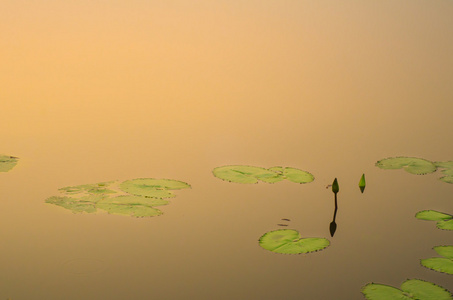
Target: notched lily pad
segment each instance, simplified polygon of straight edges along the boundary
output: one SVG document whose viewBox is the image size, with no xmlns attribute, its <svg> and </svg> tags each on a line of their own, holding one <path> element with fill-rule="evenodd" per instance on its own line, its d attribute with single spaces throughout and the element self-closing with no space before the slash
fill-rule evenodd
<svg viewBox="0 0 453 300">
<path fill-rule="evenodd" d="M 437 221 L 438 221 L 436 227 L 440 229 L 447 230 L 453 230 L 453 216 L 449 214 L 444 213 L 432 210 L 426 210 L 418 212 L 415 216 L 415 217 L 422 220 Z"/>
<path fill-rule="evenodd" d="M 382 169 L 399 169 L 403 168 L 406 171 L 412 174 L 418 175 L 422 175 L 432 173 L 436 171 L 437 167 L 431 162 L 427 160 L 419 158 L 411 157 L 391 157 L 393 158 L 388 158 L 380 160 L 381 161 L 376 162 L 376 166 Z"/>
<path fill-rule="evenodd" d="M 276 253 L 289 254 L 295 254 L 308 253 L 317 251 L 322 250 L 330 245 L 330 241 L 324 238 L 302 238 L 298 231 L 290 229 L 282 229 L 268 232 L 259 238 L 259 243 L 261 247 L 265 249 Z"/>
<path fill-rule="evenodd" d="M 453 275 L 453 246 L 437 246 L 433 248 L 437 253 L 444 257 L 437 257 L 425 259 L 420 260 L 421 264 L 425 267 L 436 271 Z"/>
<path fill-rule="evenodd" d="M 165 179 L 143 178 L 125 181 L 118 186 L 115 181 L 113 181 L 67 187 L 59 189 L 60 193 L 64 195 L 51 197 L 45 200 L 46 203 L 57 205 L 70 210 L 75 213 L 94 213 L 100 211 L 104 211 L 110 214 L 126 215 L 136 217 L 150 217 L 162 215 L 163 212 L 153 207 L 169 204 L 169 201 L 162 199 L 165 198 L 175 197 L 175 195 L 166 189 L 174 189 L 191 188 L 188 184 L 180 181 Z"/>
<path fill-rule="evenodd" d="M 16 157 L 5 155 L 0 155 L 0 172 L 7 172 L 14 168 L 18 162 L 18 158 Z"/>
<path fill-rule="evenodd" d="M 267 169 L 260 167 L 237 165 L 231 165 L 229 166 L 217 167 L 213 169 L 214 176 L 221 179 L 229 182 L 251 184 L 257 183 L 261 181 L 269 183 L 273 183 L 281 181 L 285 179 L 297 183 L 306 183 L 314 181 L 314 177 L 311 173 L 294 168 L 288 167 L 282 167 L 278 166 Z"/>
<path fill-rule="evenodd" d="M 443 300 L 453 300 L 452 294 L 444 288 L 433 283 L 417 279 L 409 279 L 402 283 L 401 290 L 387 285 L 374 283 L 369 283 L 362 288 L 362 292 L 367 300 L 373 300 Z"/>
</svg>

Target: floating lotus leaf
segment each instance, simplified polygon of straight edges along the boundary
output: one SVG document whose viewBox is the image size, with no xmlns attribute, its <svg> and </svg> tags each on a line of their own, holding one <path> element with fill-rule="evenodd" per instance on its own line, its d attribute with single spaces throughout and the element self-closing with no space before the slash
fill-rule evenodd
<svg viewBox="0 0 453 300">
<path fill-rule="evenodd" d="M 444 176 L 439 179 L 447 183 L 453 184 L 453 161 L 446 161 L 444 162 L 434 162 L 434 163 L 438 168 L 443 169 L 441 172 Z"/>
<path fill-rule="evenodd" d="M 370 283 L 366 285 L 362 288 L 362 292 L 368 300 L 444 300 L 452 300 L 453 298 L 450 292 L 442 287 L 426 281 L 415 279 L 409 279 L 402 283 L 401 289 L 399 289 L 382 284 Z"/>
<path fill-rule="evenodd" d="M 153 207 L 156 206 L 160 206 L 169 204 L 169 201 L 163 199 L 143 197 L 130 195 L 123 195 L 119 196 L 110 198 L 104 198 L 96 203 L 101 204 L 109 204 L 116 205 L 120 204 L 125 205 L 140 205 Z"/>
<path fill-rule="evenodd" d="M 166 189 L 179 189 L 191 187 L 188 184 L 180 181 L 163 179 L 136 179 L 124 181 L 120 186 L 113 185 L 114 181 L 66 187 L 58 190 L 66 196 L 56 196 L 46 199 L 46 203 L 57 205 L 65 208 L 77 213 L 83 212 L 92 213 L 102 210 L 112 214 L 127 215 L 135 217 L 147 217 L 158 216 L 164 213 L 159 210 L 154 208 L 154 206 L 160 206 L 169 204 L 169 201 L 162 199 L 167 198 L 175 197 L 175 195 Z M 125 193 L 131 193 L 127 195 L 121 195 L 111 198 L 111 194 Z"/>
<path fill-rule="evenodd" d="M 117 192 L 106 188 L 111 185 L 116 181 L 111 181 L 107 182 L 101 182 L 99 183 L 82 185 L 72 186 L 61 188 L 58 191 L 68 194 L 89 193 L 92 194 L 112 194 Z"/>
<path fill-rule="evenodd" d="M 10 171 L 13 167 L 15 167 L 18 161 L 18 158 L 16 157 L 4 155 L 0 155 L 0 172 L 6 172 Z"/>
<path fill-rule="evenodd" d="M 259 167 L 238 165 L 233 165 L 229 166 L 216 167 L 213 171 L 214 176 L 226 181 L 238 183 L 254 184 L 258 182 L 258 180 L 269 183 L 273 183 L 281 181 L 285 179 L 297 183 L 307 183 L 313 181 L 314 179 L 313 175 L 308 172 L 293 168 L 287 167 L 272 167 L 268 169 Z"/>
<path fill-rule="evenodd" d="M 138 205 L 129 205 L 109 203 L 98 203 L 96 206 L 100 209 L 106 211 L 110 214 L 127 215 L 135 217 L 149 217 L 158 216 L 163 214 L 163 212 L 157 209 L 148 206 Z"/>
<path fill-rule="evenodd" d="M 426 267 L 433 270 L 453 275 L 453 246 L 437 246 L 433 248 L 439 255 L 443 256 L 442 258 L 438 257 L 431 258 L 427 259 L 422 259 L 421 264 Z"/>
<path fill-rule="evenodd" d="M 267 250 L 278 253 L 287 254 L 295 254 L 308 253 L 317 251 L 321 250 L 325 248 L 330 244 L 329 240 L 322 238 L 301 238 L 301 237 L 298 231 L 289 229 L 283 229 L 268 232 L 259 239 L 259 243 L 261 247 Z"/>
<path fill-rule="evenodd" d="M 64 197 L 54 196 L 45 200 L 46 203 L 57 205 L 70 210 L 74 213 L 80 213 L 84 212 L 89 213 L 94 213 L 97 211 L 96 206 L 96 198 L 79 198 L 79 199 L 68 197 Z"/>
<path fill-rule="evenodd" d="M 415 216 L 417 218 L 423 220 L 438 221 L 436 226 L 440 229 L 447 230 L 453 230 L 453 216 L 448 214 L 432 210 L 426 210 L 418 212 Z"/>
<path fill-rule="evenodd" d="M 453 230 L 453 219 L 452 219 L 445 221 L 441 221 L 437 222 L 437 228 L 445 230 Z"/>
<path fill-rule="evenodd" d="M 314 177 L 311 173 L 297 169 L 289 167 L 286 167 L 283 172 L 283 174 L 287 180 L 297 183 L 308 183 L 314 181 Z"/>
<path fill-rule="evenodd" d="M 453 168 L 453 161 L 446 161 L 444 162 L 434 162 L 435 165 L 440 168 L 451 169 Z"/>
<path fill-rule="evenodd" d="M 452 219 L 453 217 L 452 215 L 447 214 L 433 210 L 424 210 L 419 212 L 414 216 L 417 218 L 423 220 L 438 221 Z"/>
<path fill-rule="evenodd" d="M 175 180 L 165 179 L 139 178 L 141 179 L 137 179 L 129 180 L 122 182 L 118 187 L 123 191 L 134 195 L 158 198 L 167 198 L 176 197 L 173 193 L 166 190 L 174 190 L 179 189 L 190 188 L 190 185 L 184 182 L 179 181 Z"/>
<path fill-rule="evenodd" d="M 432 173 L 436 171 L 437 167 L 431 162 L 427 160 L 419 158 L 411 157 L 395 157 L 391 158 L 388 158 L 381 160 L 376 163 L 376 166 L 382 169 L 399 169 L 403 168 L 406 171 L 412 174 L 421 175 Z"/>
<path fill-rule="evenodd" d="M 444 176 L 440 178 L 439 179 L 447 183 L 453 184 L 453 176 Z"/>
<path fill-rule="evenodd" d="M 226 181 L 238 183 L 253 184 L 258 182 L 258 178 L 263 181 L 276 181 L 283 180 L 281 173 L 272 171 L 264 168 L 249 166 L 233 165 L 231 166 L 224 166 L 215 168 L 213 171 L 214 176 Z"/>
</svg>

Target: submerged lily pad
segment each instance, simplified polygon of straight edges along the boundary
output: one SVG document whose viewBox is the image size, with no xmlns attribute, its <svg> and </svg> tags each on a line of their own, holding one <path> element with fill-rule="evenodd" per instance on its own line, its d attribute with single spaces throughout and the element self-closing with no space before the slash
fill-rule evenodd
<svg viewBox="0 0 453 300">
<path fill-rule="evenodd" d="M 440 229 L 447 230 L 453 230 L 453 216 L 449 214 L 444 213 L 432 210 L 425 210 L 419 212 L 414 216 L 417 218 L 423 220 L 438 221 L 436 227 Z"/>
<path fill-rule="evenodd" d="M 368 300 L 444 300 L 453 300 L 452 294 L 444 288 L 433 283 L 417 279 L 409 279 L 402 283 L 401 290 L 387 285 L 374 283 L 369 283 L 362 288 L 362 292 Z"/>
<path fill-rule="evenodd" d="M 46 199 L 46 203 L 57 205 L 70 210 L 75 213 L 94 213 L 100 210 L 112 214 L 127 215 L 135 217 L 150 217 L 162 215 L 163 212 L 153 207 L 169 204 L 169 201 L 162 199 L 165 198 L 175 197 L 175 195 L 166 189 L 179 189 L 191 187 L 188 184 L 180 181 L 163 179 L 143 179 L 126 180 L 118 186 L 114 184 L 116 181 L 105 182 L 67 187 L 58 190 L 65 196 L 56 196 Z M 132 193 L 124 195 L 124 192 Z"/>
<path fill-rule="evenodd" d="M 383 159 L 377 162 L 376 166 L 382 169 L 399 169 L 403 168 L 406 171 L 412 174 L 418 175 L 422 175 L 432 173 L 436 171 L 437 167 L 431 162 L 427 160 L 419 158 L 411 157 L 395 157 Z"/>
<path fill-rule="evenodd" d="M 453 246 L 437 246 L 433 248 L 439 255 L 443 256 L 442 258 L 438 257 L 430 258 L 421 260 L 421 263 L 423 266 L 436 271 L 445 273 L 453 275 Z"/>
<path fill-rule="evenodd" d="M 308 253 L 318 251 L 323 249 L 330 245 L 330 241 L 324 238 L 302 238 L 298 231 L 290 229 L 282 229 L 268 232 L 259 238 L 259 243 L 261 247 L 267 250 L 278 253 L 287 254 L 295 254 Z"/>
<path fill-rule="evenodd" d="M 18 161 L 18 158 L 16 157 L 4 155 L 0 155 L 0 172 L 7 172 L 11 170 L 11 169 L 15 167 Z"/>
<path fill-rule="evenodd" d="M 231 165 L 229 166 L 217 167 L 213 169 L 214 176 L 223 180 L 230 182 L 252 184 L 257 183 L 261 181 L 269 183 L 273 183 L 281 181 L 285 179 L 297 183 L 308 183 L 314 181 L 314 176 L 309 172 L 289 167 L 272 167 L 268 169 L 260 167 L 237 165 Z"/>
</svg>

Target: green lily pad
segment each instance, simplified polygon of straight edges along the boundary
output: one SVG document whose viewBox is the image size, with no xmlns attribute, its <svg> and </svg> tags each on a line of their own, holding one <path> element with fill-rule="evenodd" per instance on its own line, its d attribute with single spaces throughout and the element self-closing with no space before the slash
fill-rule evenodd
<svg viewBox="0 0 453 300">
<path fill-rule="evenodd" d="M 167 189 L 174 189 L 191 188 L 188 184 L 180 181 L 164 179 L 145 179 L 140 179 L 128 180 L 118 185 L 113 184 L 117 181 L 101 182 L 101 183 L 72 186 L 59 189 L 59 192 L 65 196 L 53 196 L 45 200 L 46 203 L 57 205 L 70 210 L 76 213 L 94 213 L 100 211 L 104 211 L 110 214 L 126 215 L 136 217 L 150 217 L 162 215 L 163 212 L 153 207 L 169 204 L 169 201 L 162 199 L 167 198 L 175 197 L 175 195 Z M 121 195 L 112 197 L 112 194 L 119 194 Z M 130 194 L 123 195 L 125 192 Z"/>
<path fill-rule="evenodd" d="M 400 289 L 399 289 L 386 285 L 374 283 L 369 283 L 362 288 L 362 292 L 368 300 L 444 300 L 452 300 L 453 298 L 451 293 L 442 287 L 426 281 L 415 279 L 410 279 L 403 282 Z"/>
<path fill-rule="evenodd" d="M 267 169 L 259 167 L 238 165 L 227 166 L 217 167 L 213 169 L 214 176 L 221 179 L 229 182 L 251 184 L 259 183 L 258 180 L 269 183 L 273 183 L 281 181 L 285 179 L 297 183 L 307 183 L 314 180 L 314 176 L 308 172 L 289 167 L 282 167 L 278 166 Z"/>
<path fill-rule="evenodd" d="M 424 159 L 412 157 L 395 157 L 383 159 L 377 162 L 376 166 L 382 169 L 399 169 L 403 168 L 406 171 L 412 174 L 418 175 L 422 175 L 432 173 L 436 171 L 437 169 L 436 165 L 429 161 Z"/>
<path fill-rule="evenodd" d="M 442 176 L 444 177 L 438 178 L 442 181 L 443 181 L 447 183 L 453 184 L 453 176 Z"/>
<path fill-rule="evenodd" d="M 453 216 L 445 213 L 440 212 L 433 210 L 422 210 L 424 211 L 417 212 L 415 216 L 417 218 L 423 220 L 438 221 L 452 219 L 453 217 Z"/>
<path fill-rule="evenodd" d="M 136 217 L 149 217 L 158 216 L 163 214 L 163 212 L 159 210 L 152 207 L 141 205 L 129 205 L 109 203 L 97 203 L 97 208 L 101 209 L 111 214 L 126 215 Z"/>
<path fill-rule="evenodd" d="M 116 193 L 116 191 L 106 188 L 116 182 L 117 181 L 110 181 L 108 182 L 103 182 L 92 184 L 79 185 L 60 188 L 59 191 L 66 194 L 77 194 L 81 193 L 98 194 L 111 194 Z"/>
<path fill-rule="evenodd" d="M 104 198 L 96 203 L 100 204 L 104 204 L 119 205 L 117 204 L 126 205 L 137 205 L 150 206 L 150 207 L 166 205 L 170 203 L 169 201 L 163 199 L 157 198 L 151 198 L 138 196 L 128 195 L 123 195 L 119 196 L 110 198 Z"/>
<path fill-rule="evenodd" d="M 88 213 L 94 213 L 97 211 L 96 206 L 96 199 L 91 198 L 81 198 L 75 199 L 77 198 L 66 197 L 54 196 L 45 200 L 46 203 L 53 204 L 64 208 L 70 210 L 74 213 L 81 213 L 83 212 Z"/>
<path fill-rule="evenodd" d="M 311 173 L 294 168 L 288 167 L 286 167 L 283 172 L 284 177 L 288 180 L 295 183 L 299 183 L 303 184 L 304 183 L 308 183 L 314 181 L 314 177 Z"/>
<path fill-rule="evenodd" d="M 436 227 L 443 230 L 453 230 L 453 219 L 449 219 L 451 220 L 442 221 L 438 221 Z"/>
<path fill-rule="evenodd" d="M 449 214 L 444 213 L 432 210 L 426 210 L 418 212 L 415 216 L 415 217 L 422 220 L 437 221 L 438 221 L 436 227 L 440 229 L 447 230 L 453 230 L 453 216 Z"/>
<path fill-rule="evenodd" d="M 445 161 L 443 162 L 434 162 L 435 165 L 440 168 L 451 169 L 453 168 L 453 161 Z"/>
<path fill-rule="evenodd" d="M 16 157 L 4 155 L 0 155 L 0 172 L 7 172 L 14 168 L 18 162 L 18 158 Z"/>
<path fill-rule="evenodd" d="M 330 241 L 324 238 L 302 238 L 298 231 L 290 229 L 283 229 L 268 232 L 259 238 L 259 243 L 261 247 L 267 250 L 278 253 L 287 254 L 295 254 L 308 253 L 318 251 L 323 249 L 330 245 Z"/>
<path fill-rule="evenodd" d="M 142 196 L 158 198 L 171 198 L 176 196 L 173 193 L 167 190 L 175 190 L 179 189 L 190 188 L 190 185 L 184 182 L 175 180 L 165 179 L 139 178 L 139 179 L 128 180 L 121 183 L 118 187 L 124 192 L 139 196 Z"/>
<path fill-rule="evenodd" d="M 443 256 L 442 258 L 438 257 L 423 259 L 420 261 L 423 266 L 436 271 L 445 273 L 453 275 L 453 246 L 437 246 L 433 248 L 439 255 Z"/>
</svg>

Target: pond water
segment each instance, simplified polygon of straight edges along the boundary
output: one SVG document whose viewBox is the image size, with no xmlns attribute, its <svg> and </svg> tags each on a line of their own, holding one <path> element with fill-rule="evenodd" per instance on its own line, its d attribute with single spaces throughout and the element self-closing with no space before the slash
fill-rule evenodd
<svg viewBox="0 0 453 300">
<path fill-rule="evenodd" d="M 438 256 L 432 247 L 453 244 L 453 231 L 436 229 L 436 222 L 415 219 L 416 212 L 430 209 L 453 214 L 452 185 L 439 180 L 440 174 L 413 175 L 401 170 L 383 170 L 374 165 L 380 159 L 398 156 L 420 157 L 432 161 L 453 161 L 452 141 L 453 79 L 453 1 L 241 1 L 84 1 L 75 1 L 32 1 L 26 5 L 11 0 L 0 4 L 1 38 L 0 43 L 2 127 L 0 153 L 21 158 L 12 171 L 0 173 L 0 299 L 324 299 L 365 299 L 360 289 L 371 282 L 398 287 L 407 279 L 423 279 L 453 291 L 452 275 L 433 271 L 420 265 L 420 259 Z M 44 202 L 64 187 L 135 178 L 165 178 L 187 182 L 192 188 L 177 190 L 169 205 L 159 207 L 163 215 L 141 218 L 103 213 L 78 213 Z M 213 176 L 212 169 L 227 165 L 246 165 L 262 167 L 287 166 L 310 172 L 315 178 L 313 182 L 302 184 L 287 181 L 252 184 L 229 183 Z M 258 240 L 264 233 L 279 229 L 295 229 L 304 237 L 328 238 L 330 245 L 321 251 L 296 255 L 274 253 L 260 247 Z M 339 185 L 336 235 L 329 236 L 334 210 L 334 194 L 329 186 L 337 177 Z M 357 185 L 364 172 L 367 184 L 363 195 Z"/>
</svg>

